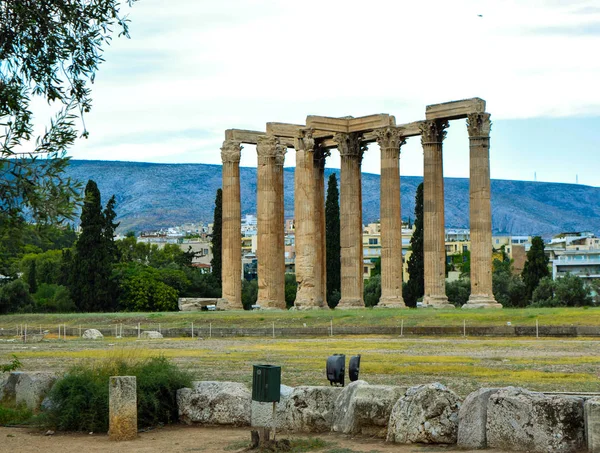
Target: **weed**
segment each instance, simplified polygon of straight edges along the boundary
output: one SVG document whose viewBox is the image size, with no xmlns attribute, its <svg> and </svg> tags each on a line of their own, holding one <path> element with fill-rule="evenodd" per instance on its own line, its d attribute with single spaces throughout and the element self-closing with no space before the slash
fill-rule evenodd
<svg viewBox="0 0 600 453">
<path fill-rule="evenodd" d="M 23 406 L 21 406 L 14 408 L 4 406 L 0 406 L 0 425 L 15 425 L 28 424 L 32 418 L 33 414 L 30 410 Z"/>
</svg>

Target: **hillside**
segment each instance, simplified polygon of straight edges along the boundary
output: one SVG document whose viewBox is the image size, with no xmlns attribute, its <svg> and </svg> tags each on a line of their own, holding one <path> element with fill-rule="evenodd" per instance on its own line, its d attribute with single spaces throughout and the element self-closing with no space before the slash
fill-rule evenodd
<svg viewBox="0 0 600 453">
<path fill-rule="evenodd" d="M 112 194 L 116 194 L 118 219 L 121 223 L 120 231 L 134 230 L 139 231 L 171 226 L 192 221 L 212 221 L 215 194 L 221 183 L 221 167 L 217 165 L 197 164 L 160 164 L 129 162 L 73 160 L 68 170 L 68 175 L 84 182 L 91 178 L 97 182 L 105 202 Z M 577 231 L 588 230 L 600 235 L 600 188 L 581 185 L 520 181 L 492 180 L 493 233 L 536 234 L 547 236 L 563 231 Z M 446 223 L 448 227 L 469 228 L 469 180 L 465 178 L 445 178 L 445 203 Z M 364 173 L 363 178 L 363 214 L 365 223 L 379 218 L 379 175 Z M 241 184 L 242 214 L 254 214 L 256 210 L 256 168 L 241 168 Z M 415 190 L 423 177 L 401 176 L 403 218 L 413 217 Z M 285 217 L 293 217 L 294 168 L 285 168 Z M 339 174 L 339 170 L 326 169 L 326 179 L 332 171 Z"/>
</svg>

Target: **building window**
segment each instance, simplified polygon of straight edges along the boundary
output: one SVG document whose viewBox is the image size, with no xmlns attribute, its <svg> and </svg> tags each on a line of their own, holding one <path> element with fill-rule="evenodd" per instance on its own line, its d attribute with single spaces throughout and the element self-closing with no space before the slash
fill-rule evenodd
<svg viewBox="0 0 600 453">
<path fill-rule="evenodd" d="M 369 270 L 368 267 L 364 267 L 364 274 L 369 274 Z"/>
<path fill-rule="evenodd" d="M 468 251 L 468 247 L 467 245 L 463 245 L 463 253 Z"/>
<path fill-rule="evenodd" d="M 369 238 L 369 245 L 377 245 L 378 243 L 378 239 L 376 238 Z"/>
</svg>

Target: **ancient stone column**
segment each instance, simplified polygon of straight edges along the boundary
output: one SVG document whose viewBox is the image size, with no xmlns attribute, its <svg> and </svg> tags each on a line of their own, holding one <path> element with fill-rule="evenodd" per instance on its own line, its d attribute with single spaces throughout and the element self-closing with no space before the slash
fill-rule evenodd
<svg viewBox="0 0 600 453">
<path fill-rule="evenodd" d="M 266 309 L 285 309 L 285 263 L 284 240 L 284 195 L 283 166 L 286 149 L 276 137 L 264 135 L 258 137 L 257 150 L 258 157 L 257 182 L 257 213 L 258 233 L 257 242 L 258 278 L 258 297 L 257 304 Z"/>
<path fill-rule="evenodd" d="M 380 207 L 381 247 L 381 297 L 378 304 L 379 307 L 385 307 L 406 308 L 402 295 L 402 231 L 399 164 L 400 148 L 406 141 L 395 128 L 384 128 L 375 131 L 381 154 Z"/>
<path fill-rule="evenodd" d="M 425 121 L 421 126 L 422 143 L 424 154 L 424 285 L 424 293 L 423 304 L 438 308 L 455 308 L 448 301 L 445 291 L 445 249 L 444 190 L 442 152 L 442 142 L 446 134 L 445 130 L 448 126 L 448 121 L 444 120 Z"/>
<path fill-rule="evenodd" d="M 347 308 L 364 308 L 363 291 L 363 284 L 362 215 L 361 166 L 364 149 L 361 144 L 361 136 L 356 133 L 339 133 L 335 135 L 334 140 L 337 144 L 341 157 L 340 186 L 340 227 L 341 257 L 341 299 L 337 307 L 342 309 Z"/>
<path fill-rule="evenodd" d="M 239 165 L 242 147 L 240 141 L 226 140 L 221 148 L 222 166 L 222 286 L 222 297 L 218 303 L 220 309 L 242 309 L 241 294 L 241 282 L 242 278 L 241 263 L 241 220 L 240 187 Z"/>
<path fill-rule="evenodd" d="M 317 192 L 314 163 L 314 149 L 315 143 L 310 128 L 300 131 L 300 137 L 296 139 L 295 196 L 295 272 L 297 284 L 297 292 L 294 305 L 298 309 L 322 308 L 323 304 L 321 285 L 321 275 L 317 273 L 321 266 L 320 244 L 317 239 L 320 234 L 320 208 L 317 204 L 316 192 Z"/>
<path fill-rule="evenodd" d="M 471 245 L 470 264 L 471 294 L 467 303 L 462 308 L 502 308 L 501 304 L 497 303 L 492 292 L 492 240 L 490 172 L 489 161 L 489 149 L 491 122 L 489 113 L 475 113 L 468 115 L 467 124 L 470 146 L 470 233 Z"/>
<path fill-rule="evenodd" d="M 318 257 L 315 262 L 315 275 L 320 276 L 320 280 L 315 280 L 315 291 L 323 301 L 323 308 L 327 308 L 326 301 L 326 284 L 327 280 L 326 271 L 326 236 L 325 203 L 324 172 L 326 158 L 329 154 L 328 150 L 316 144 L 314 153 L 315 203 L 315 222 L 317 226 L 316 234 L 313 239 L 315 243 L 315 250 Z"/>
<path fill-rule="evenodd" d="M 109 440 L 119 441 L 134 440 L 137 436 L 137 409 L 136 380 L 136 376 L 111 376 L 109 380 Z"/>
</svg>

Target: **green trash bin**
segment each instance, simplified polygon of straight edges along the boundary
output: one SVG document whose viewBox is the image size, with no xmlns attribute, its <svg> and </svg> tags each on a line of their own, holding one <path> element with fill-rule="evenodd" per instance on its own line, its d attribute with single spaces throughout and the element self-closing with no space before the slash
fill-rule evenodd
<svg viewBox="0 0 600 453">
<path fill-rule="evenodd" d="M 253 365 L 252 398 L 253 401 L 262 402 L 280 402 L 281 371 L 281 367 L 272 365 Z"/>
</svg>

